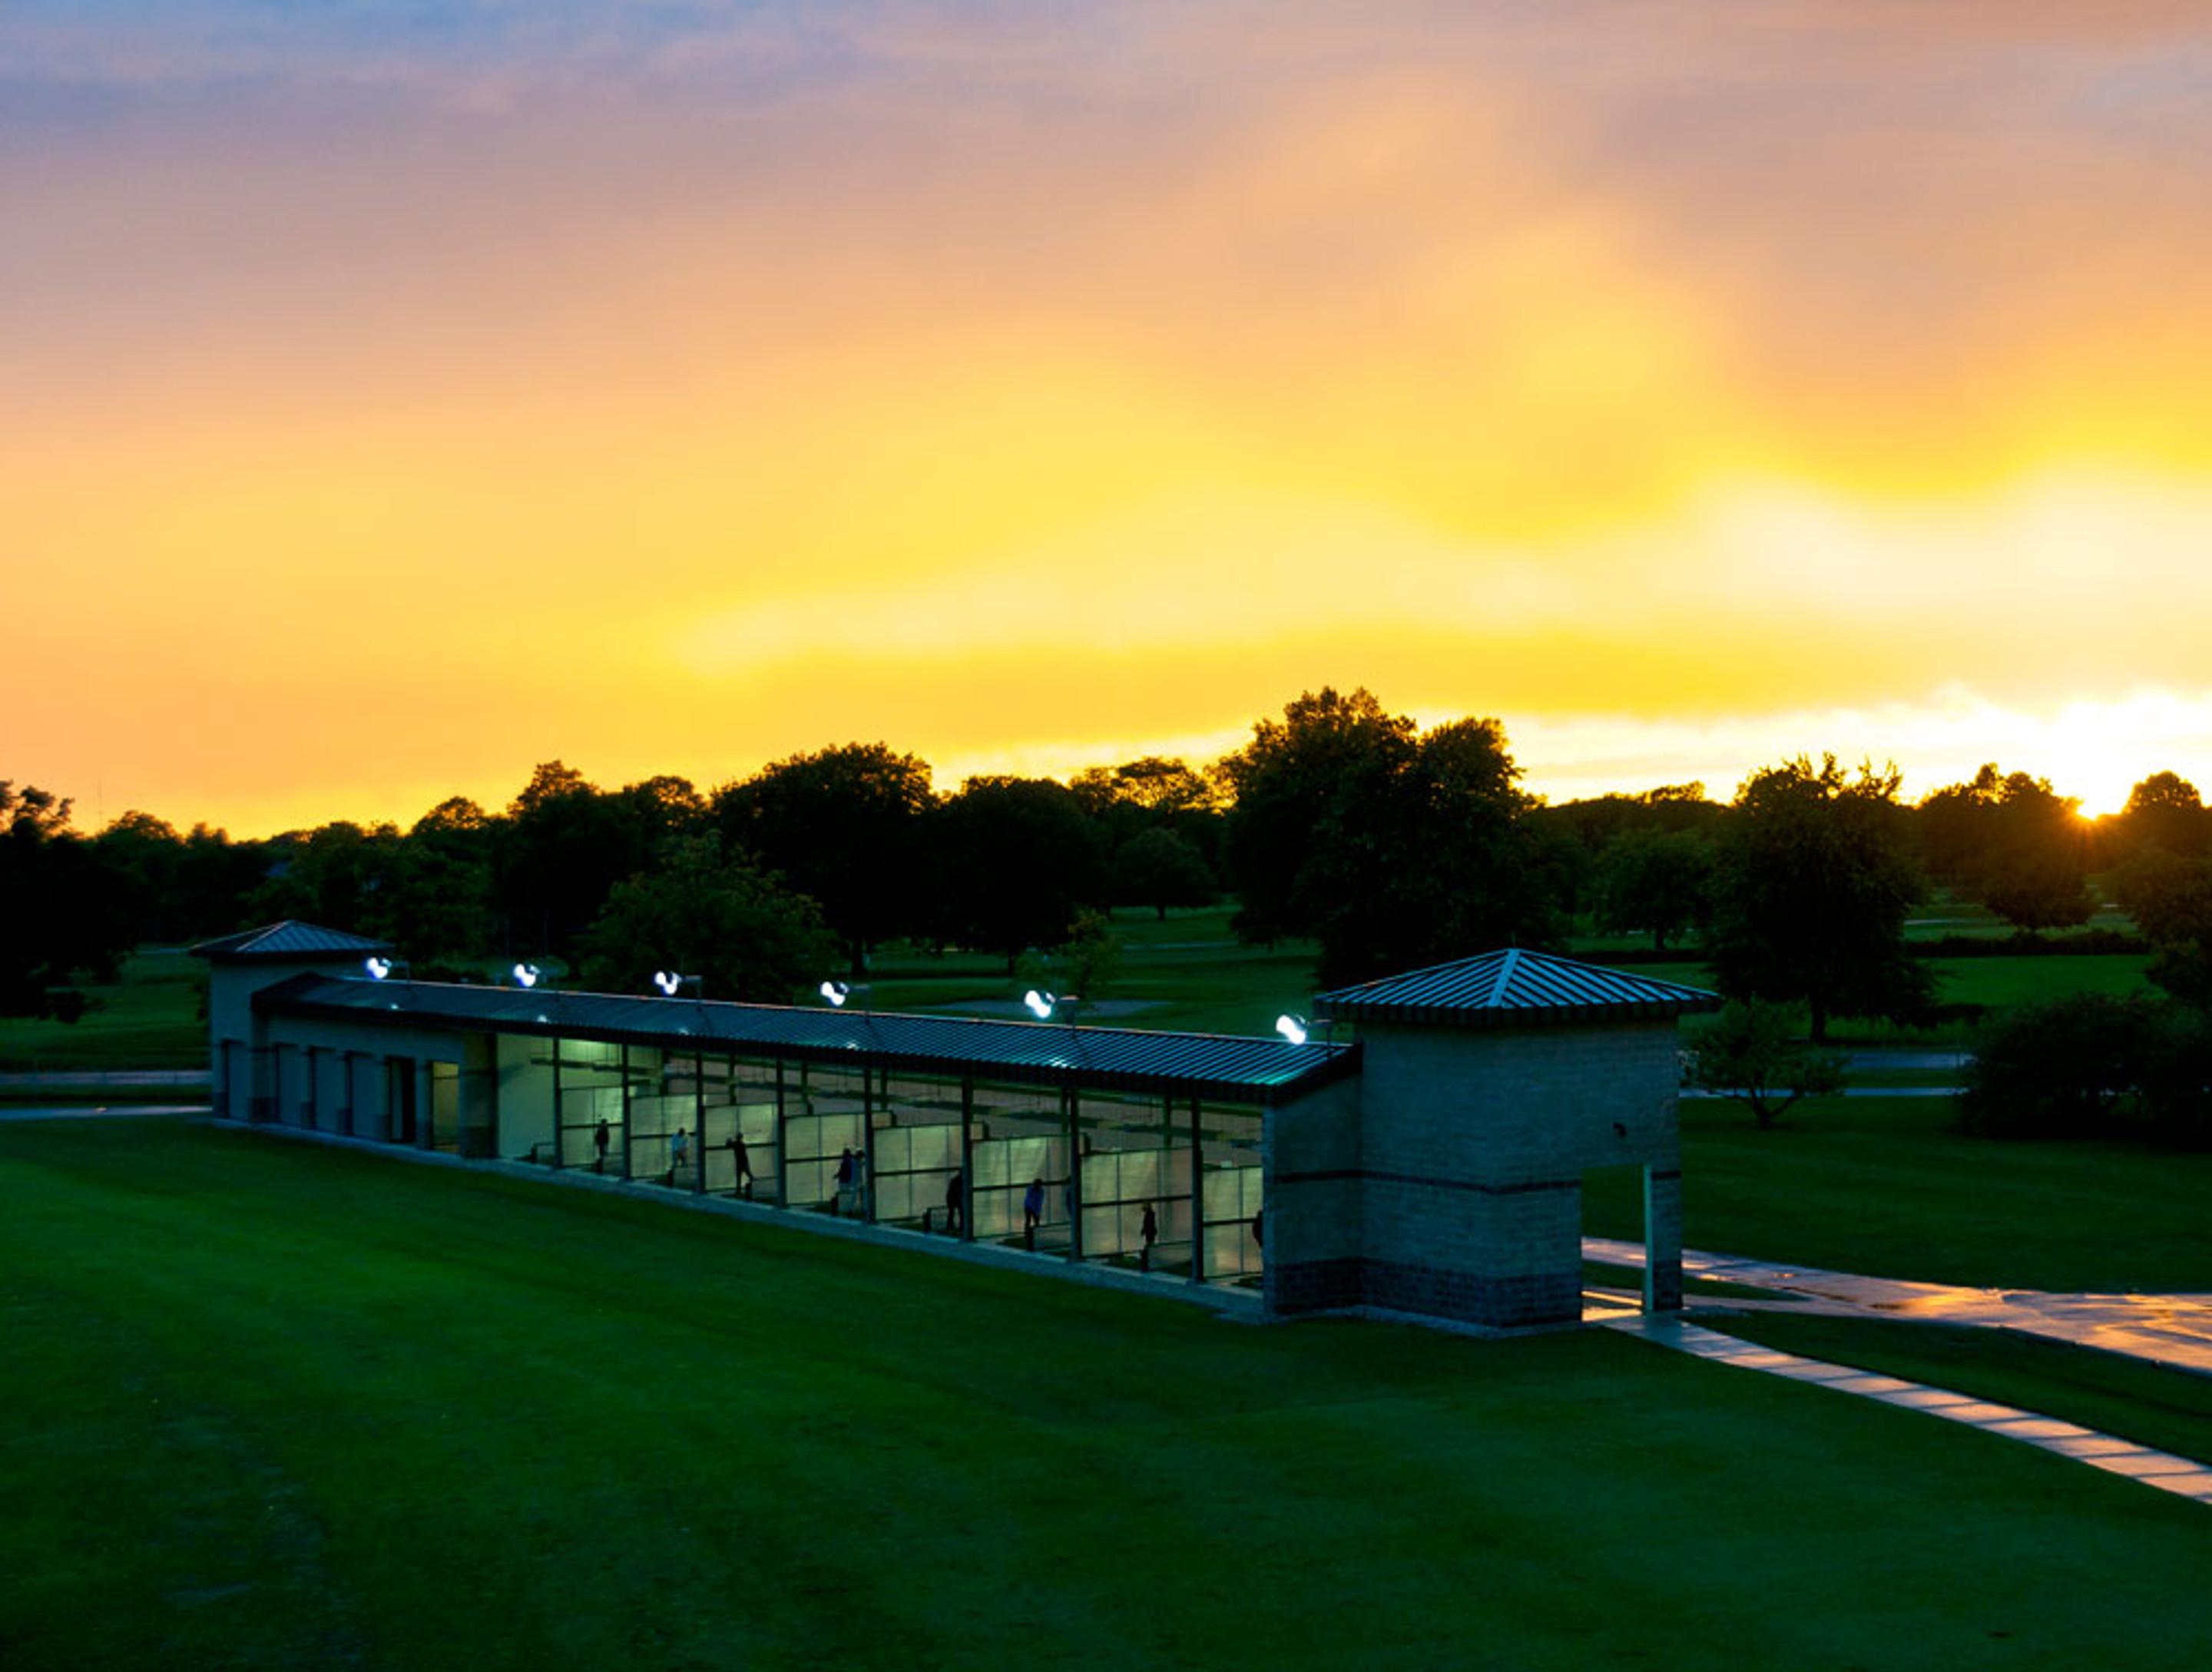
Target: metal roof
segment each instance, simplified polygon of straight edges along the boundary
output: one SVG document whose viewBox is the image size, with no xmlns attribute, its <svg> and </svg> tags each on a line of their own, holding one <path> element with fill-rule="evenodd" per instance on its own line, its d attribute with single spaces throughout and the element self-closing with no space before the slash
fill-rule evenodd
<svg viewBox="0 0 2212 1672">
<path fill-rule="evenodd" d="M 1435 967 L 1378 979 L 1316 996 L 1317 1011 L 1325 1017 L 1352 1021 L 1404 1022 L 1472 1028 L 1493 1028 L 1635 1019 L 1659 1019 L 1718 1009 L 1719 996 L 1701 989 L 1532 951 L 1510 948 Z"/>
<path fill-rule="evenodd" d="M 369 1023 L 471 1027 L 501 1032 L 644 1044 L 688 1054 L 702 1049 L 794 1060 L 840 1062 L 1023 1083 L 1170 1094 L 1224 1101 L 1273 1103 L 1337 1079 L 1357 1066 L 1358 1046 L 1063 1024 L 607 994 L 302 975 L 260 991 L 252 1000 L 257 1011 Z"/>
<path fill-rule="evenodd" d="M 257 959 L 307 960 L 330 958 L 360 958 L 393 951 L 392 944 L 291 920 L 204 942 L 190 949 L 193 955 L 216 961 Z"/>
</svg>

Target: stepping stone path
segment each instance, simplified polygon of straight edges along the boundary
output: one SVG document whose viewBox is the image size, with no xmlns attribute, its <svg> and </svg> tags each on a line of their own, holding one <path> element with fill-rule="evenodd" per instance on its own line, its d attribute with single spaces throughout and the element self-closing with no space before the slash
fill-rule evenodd
<svg viewBox="0 0 2212 1672">
<path fill-rule="evenodd" d="M 1603 1325 L 1699 1358 L 1826 1387 L 1952 1420 L 2044 1450 L 2166 1492 L 2212 1505 L 2212 1466 L 2046 1416 L 1953 1391 L 1775 1350 L 1674 1318 L 1632 1314 L 1605 1320 Z"/>
</svg>

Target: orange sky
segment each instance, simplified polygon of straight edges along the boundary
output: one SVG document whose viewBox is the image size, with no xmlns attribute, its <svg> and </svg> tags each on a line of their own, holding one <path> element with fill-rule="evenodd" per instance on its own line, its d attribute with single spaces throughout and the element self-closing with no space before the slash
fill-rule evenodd
<svg viewBox="0 0 2212 1672">
<path fill-rule="evenodd" d="M 1500 714 L 1533 787 L 1562 796 L 1698 777 L 1721 795 L 1758 764 L 1803 749 L 1896 757 L 1919 791 L 1997 757 L 2105 807 L 2157 767 L 2212 781 L 2212 26 L 2197 3 L 1669 0 L 1656 3 L 1111 6 L 450 5 L 410 26 L 349 7 L 18 4 L 0 19 L 0 774 L 76 795 L 86 824 L 133 806 L 253 833 L 336 817 L 407 818 L 456 790 L 498 804 L 556 754 L 605 784 L 671 770 L 711 785 L 793 750 L 883 738 L 939 769 L 1062 770 L 1158 750 L 1209 757 L 1305 687 L 1360 683 L 1419 715 Z"/>
</svg>

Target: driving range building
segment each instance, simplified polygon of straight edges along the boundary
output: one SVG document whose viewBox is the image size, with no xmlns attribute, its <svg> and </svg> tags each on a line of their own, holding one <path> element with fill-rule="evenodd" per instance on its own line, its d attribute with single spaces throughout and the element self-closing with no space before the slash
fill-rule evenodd
<svg viewBox="0 0 2212 1672">
<path fill-rule="evenodd" d="M 368 973 L 393 950 L 384 943 L 290 921 L 207 943 L 214 1109 L 222 1119 L 563 1171 L 1026 1248 L 1066 1262 L 1144 1269 L 1165 1280 L 1258 1287 L 1270 1316 L 1354 1311 L 1500 1328 L 1569 1323 L 1580 1316 L 1582 1178 L 1593 1167 L 1639 1168 L 1646 1214 L 1647 1306 L 1680 1304 L 1676 1018 L 1718 1003 L 1702 991 L 1526 951 L 1506 951 L 1321 995 L 1321 1013 L 1357 1029 L 1357 1041 L 1290 1041 L 1030 1022 L 430 982 Z"/>
</svg>

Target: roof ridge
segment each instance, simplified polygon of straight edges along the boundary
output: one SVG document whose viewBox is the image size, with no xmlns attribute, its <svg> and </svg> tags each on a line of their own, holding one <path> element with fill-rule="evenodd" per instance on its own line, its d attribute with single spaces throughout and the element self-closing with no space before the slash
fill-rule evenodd
<svg viewBox="0 0 2212 1672">
<path fill-rule="evenodd" d="M 1493 1007 L 1502 1003 L 1516 968 L 1521 948 L 1516 947 L 1507 948 L 1500 962 L 1499 970 L 1486 1003 Z"/>
</svg>

